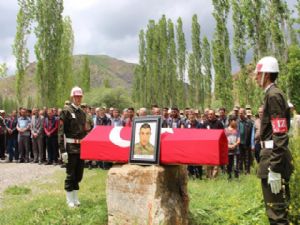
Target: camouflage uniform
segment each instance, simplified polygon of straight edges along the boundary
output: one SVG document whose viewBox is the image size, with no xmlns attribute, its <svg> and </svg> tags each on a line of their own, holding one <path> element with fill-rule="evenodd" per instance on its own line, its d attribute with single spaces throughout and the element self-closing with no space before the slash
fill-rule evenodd
<svg viewBox="0 0 300 225">
<path fill-rule="evenodd" d="M 138 144 L 135 144 L 134 150 L 134 154 L 137 155 L 153 155 L 154 153 L 154 146 L 150 143 L 149 143 L 145 146 L 141 145 L 141 143 L 136 143 Z"/>
</svg>

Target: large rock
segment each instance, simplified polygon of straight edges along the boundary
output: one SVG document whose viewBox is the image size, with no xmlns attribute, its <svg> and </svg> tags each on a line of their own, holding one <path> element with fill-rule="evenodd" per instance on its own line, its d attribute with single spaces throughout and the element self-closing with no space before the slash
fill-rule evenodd
<svg viewBox="0 0 300 225">
<path fill-rule="evenodd" d="M 187 183 L 187 172 L 185 166 L 148 166 L 130 165 L 125 165 L 112 167 L 108 174 L 106 192 L 107 196 L 108 216 L 108 225 L 184 225 L 188 224 L 188 206 Z"/>
</svg>

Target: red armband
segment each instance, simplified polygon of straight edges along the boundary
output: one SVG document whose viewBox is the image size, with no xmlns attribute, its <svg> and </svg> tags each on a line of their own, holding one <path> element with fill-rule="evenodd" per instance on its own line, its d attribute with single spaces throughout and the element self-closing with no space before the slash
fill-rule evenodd
<svg viewBox="0 0 300 225">
<path fill-rule="evenodd" d="M 287 122 L 286 118 L 272 118 L 271 121 L 272 125 L 273 133 L 287 133 L 288 131 Z"/>
</svg>

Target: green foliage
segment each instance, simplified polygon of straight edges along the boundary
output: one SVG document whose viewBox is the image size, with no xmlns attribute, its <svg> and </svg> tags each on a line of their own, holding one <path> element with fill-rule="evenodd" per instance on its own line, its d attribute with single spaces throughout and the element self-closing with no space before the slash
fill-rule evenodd
<svg viewBox="0 0 300 225">
<path fill-rule="evenodd" d="M 204 91 L 205 89 L 205 96 L 206 96 L 205 100 L 205 104 L 203 104 L 207 107 L 209 107 L 211 106 L 212 98 L 212 79 L 211 66 L 212 68 L 211 59 L 211 51 L 210 44 L 206 36 L 204 36 L 203 41 L 203 51 L 202 49 L 203 55 L 202 60 L 203 70 L 202 68 L 203 72 L 205 85 Z"/>
<path fill-rule="evenodd" d="M 87 57 L 88 56 L 84 57 L 82 66 L 81 75 L 81 83 L 80 81 L 81 86 L 85 92 L 88 92 L 90 89 L 90 76 L 91 74 L 90 69 L 89 65 L 90 66 L 89 58 Z"/>
<path fill-rule="evenodd" d="M 176 87 L 177 93 L 177 101 L 178 107 L 183 108 L 185 103 L 185 99 L 187 99 L 187 94 L 185 90 L 184 76 L 186 67 L 186 53 L 187 55 L 185 36 L 183 29 L 182 19 L 179 17 L 177 21 L 176 31 L 177 49 L 177 58 L 178 76 L 177 89 Z"/>
<path fill-rule="evenodd" d="M 204 78 L 202 72 L 201 63 L 202 53 L 200 37 L 200 25 L 197 18 L 197 17 L 196 13 L 192 18 L 192 46 L 194 61 L 195 66 L 194 70 L 195 70 L 193 75 L 192 82 L 190 80 L 190 87 L 192 87 L 192 91 L 190 91 L 190 95 L 194 95 L 195 96 L 195 100 L 191 106 L 197 108 L 200 106 L 203 111 L 204 109 L 204 101 L 205 87 Z"/>
<path fill-rule="evenodd" d="M 299 90 L 300 76 L 300 50 L 299 46 L 291 46 L 289 49 L 289 58 L 287 66 L 288 70 L 288 74 L 287 78 L 288 82 L 288 95 L 290 99 L 290 100 L 294 105 L 296 109 L 297 112 L 300 112 L 300 94 Z"/>
<path fill-rule="evenodd" d="M 1 215 L 0 225 L 14 224 L 15 225 L 46 225 L 50 224 L 57 225 L 79 225 L 84 224 L 91 225 L 96 224 L 103 225 L 107 224 L 107 211 L 105 199 L 105 189 L 106 171 L 101 170 L 85 171 L 84 178 L 80 185 L 79 198 L 81 201 L 81 206 L 74 209 L 69 209 L 65 202 L 65 192 L 63 189 L 65 175 L 65 171 L 61 170 L 59 173 L 55 174 L 55 177 L 48 177 L 47 180 L 39 183 L 35 182 L 30 184 L 31 192 L 21 196 L 5 193 L 4 198 L 1 202 L 0 217 Z"/>
<path fill-rule="evenodd" d="M 29 52 L 26 45 L 27 43 L 27 38 L 31 31 L 31 25 L 33 18 L 35 14 L 34 7 L 34 0 L 18 0 L 18 4 L 20 8 L 17 15 L 17 25 L 15 38 L 13 46 L 13 53 L 16 58 L 16 70 L 17 68 L 16 75 L 17 79 L 16 80 L 16 89 L 17 97 L 19 104 L 22 104 L 23 98 L 21 91 L 21 86 L 24 81 L 25 70 L 28 63 Z"/>
<path fill-rule="evenodd" d="M 57 95 L 57 103 L 58 107 L 63 105 L 65 100 L 69 98 L 69 94 L 74 82 L 73 75 L 72 67 L 73 65 L 73 54 L 74 40 L 74 36 L 72 27 L 72 23 L 70 17 L 65 17 L 63 21 L 63 30 L 61 42 L 61 45 L 59 67 L 58 79 L 57 88 L 59 95 Z"/>
<path fill-rule="evenodd" d="M 15 225 L 43 225 L 50 224 L 65 225 L 94 224 L 107 225 L 107 213 L 105 187 L 107 172 L 103 170 L 96 170 L 85 170 L 83 180 L 80 185 L 79 198 L 81 201 L 81 206 L 74 209 L 69 209 L 65 202 L 65 192 L 63 189 L 65 175 L 65 171 L 61 170 L 52 177 L 48 177 L 47 180 L 33 182 L 26 186 L 31 192 L 26 193 L 18 190 L 25 188 L 21 186 L 15 188 L 19 191 L 13 191 L 13 193 L 5 193 L 1 202 L 0 217 L 0 225 L 14 224 Z M 239 180 L 227 181 L 226 176 L 221 176 L 214 180 L 189 180 L 188 187 L 190 202 L 189 208 L 190 212 L 189 224 L 194 225 L 209 225 L 213 224 L 222 225 L 251 225 L 255 224 L 264 225 L 268 224 L 262 199 L 260 180 L 253 175 L 245 176 L 241 176 Z M 17 192 L 23 196 L 12 194 Z M 12 188 L 6 189 L 11 190 Z"/>
<path fill-rule="evenodd" d="M 18 108 L 18 104 L 16 100 L 15 99 L 7 98 L 2 98 L 2 96 L 0 96 L 0 108 L 5 110 L 8 114 L 9 113 L 13 110 L 16 110 Z"/>
<path fill-rule="evenodd" d="M 24 195 L 29 194 L 31 193 L 31 189 L 26 187 L 18 186 L 10 186 L 12 187 L 8 187 L 5 191 L 5 194 L 14 195 Z"/>
<path fill-rule="evenodd" d="M 289 210 L 291 222 L 296 225 L 296 224 L 300 224 L 300 185 L 299 187 L 300 179 L 300 151 L 299 153 L 300 145 L 300 141 L 299 130 L 298 131 L 294 131 L 295 136 L 292 137 L 290 141 L 290 145 L 289 146 L 293 156 L 293 162 L 295 169 L 290 181 L 291 197 L 291 201 Z M 300 128 L 298 127 L 294 127 L 294 129 L 298 129 Z"/>
<path fill-rule="evenodd" d="M 37 41 L 35 45 L 35 51 L 37 62 L 36 78 L 39 90 L 37 96 L 41 103 L 48 106 L 55 106 L 57 102 L 57 97 L 60 93 L 57 92 L 57 85 L 59 70 L 59 64 L 61 49 L 61 43 L 63 31 L 63 19 L 62 15 L 63 9 L 63 0 L 37 0 L 35 6 L 36 8 L 35 13 L 37 25 L 35 28 L 35 33 L 37 37 Z"/>
<path fill-rule="evenodd" d="M 97 107 L 102 106 L 111 107 L 115 107 L 121 109 L 127 108 L 133 104 L 131 100 L 130 95 L 126 89 L 120 87 L 116 88 L 106 88 L 102 87 L 100 88 L 94 88 L 89 91 L 91 92 L 86 93 L 84 97 L 84 101 L 90 105 Z"/>
<path fill-rule="evenodd" d="M 0 63 L 0 78 L 4 78 L 8 75 L 7 74 L 8 69 L 6 63 L 2 63 L 1 65 Z"/>
<path fill-rule="evenodd" d="M 34 106 L 34 101 L 32 97 L 33 96 L 28 96 L 27 101 L 27 107 L 28 109 L 32 109 Z"/>
<path fill-rule="evenodd" d="M 220 177 L 216 180 L 194 181 L 190 181 L 188 185 L 189 186 L 190 208 L 190 225 L 209 225 L 213 224 L 220 225 L 247 225 L 258 224 L 263 225 L 268 223 L 265 213 L 265 208 L 262 199 L 260 181 L 255 176 L 251 175 L 252 176 L 244 176 L 240 177 L 240 180 L 234 180 L 229 183 L 225 177 Z"/>
<path fill-rule="evenodd" d="M 213 0 L 213 4 L 214 8 L 213 15 L 216 21 L 216 26 L 214 35 L 213 39 L 212 50 L 213 60 L 213 64 L 215 72 L 215 86 L 214 91 L 216 100 L 221 100 L 221 104 L 226 108 L 232 108 L 233 104 L 232 90 L 233 88 L 231 72 L 231 56 L 229 45 L 229 36 L 226 24 L 227 19 L 229 11 L 229 0 L 220 1 L 216 0 Z"/>
</svg>

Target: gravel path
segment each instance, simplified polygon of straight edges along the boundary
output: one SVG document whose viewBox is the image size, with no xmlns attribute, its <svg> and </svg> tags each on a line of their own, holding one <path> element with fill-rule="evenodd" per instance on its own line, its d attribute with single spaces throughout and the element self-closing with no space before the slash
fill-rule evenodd
<svg viewBox="0 0 300 225">
<path fill-rule="evenodd" d="M 19 185 L 29 183 L 32 181 L 40 180 L 53 174 L 57 171 L 64 171 L 66 170 L 60 167 L 61 166 L 46 165 L 42 165 L 27 163 L 8 163 L 0 162 L 0 200 L 3 193 L 3 192 L 7 187 L 15 185 Z"/>
</svg>

